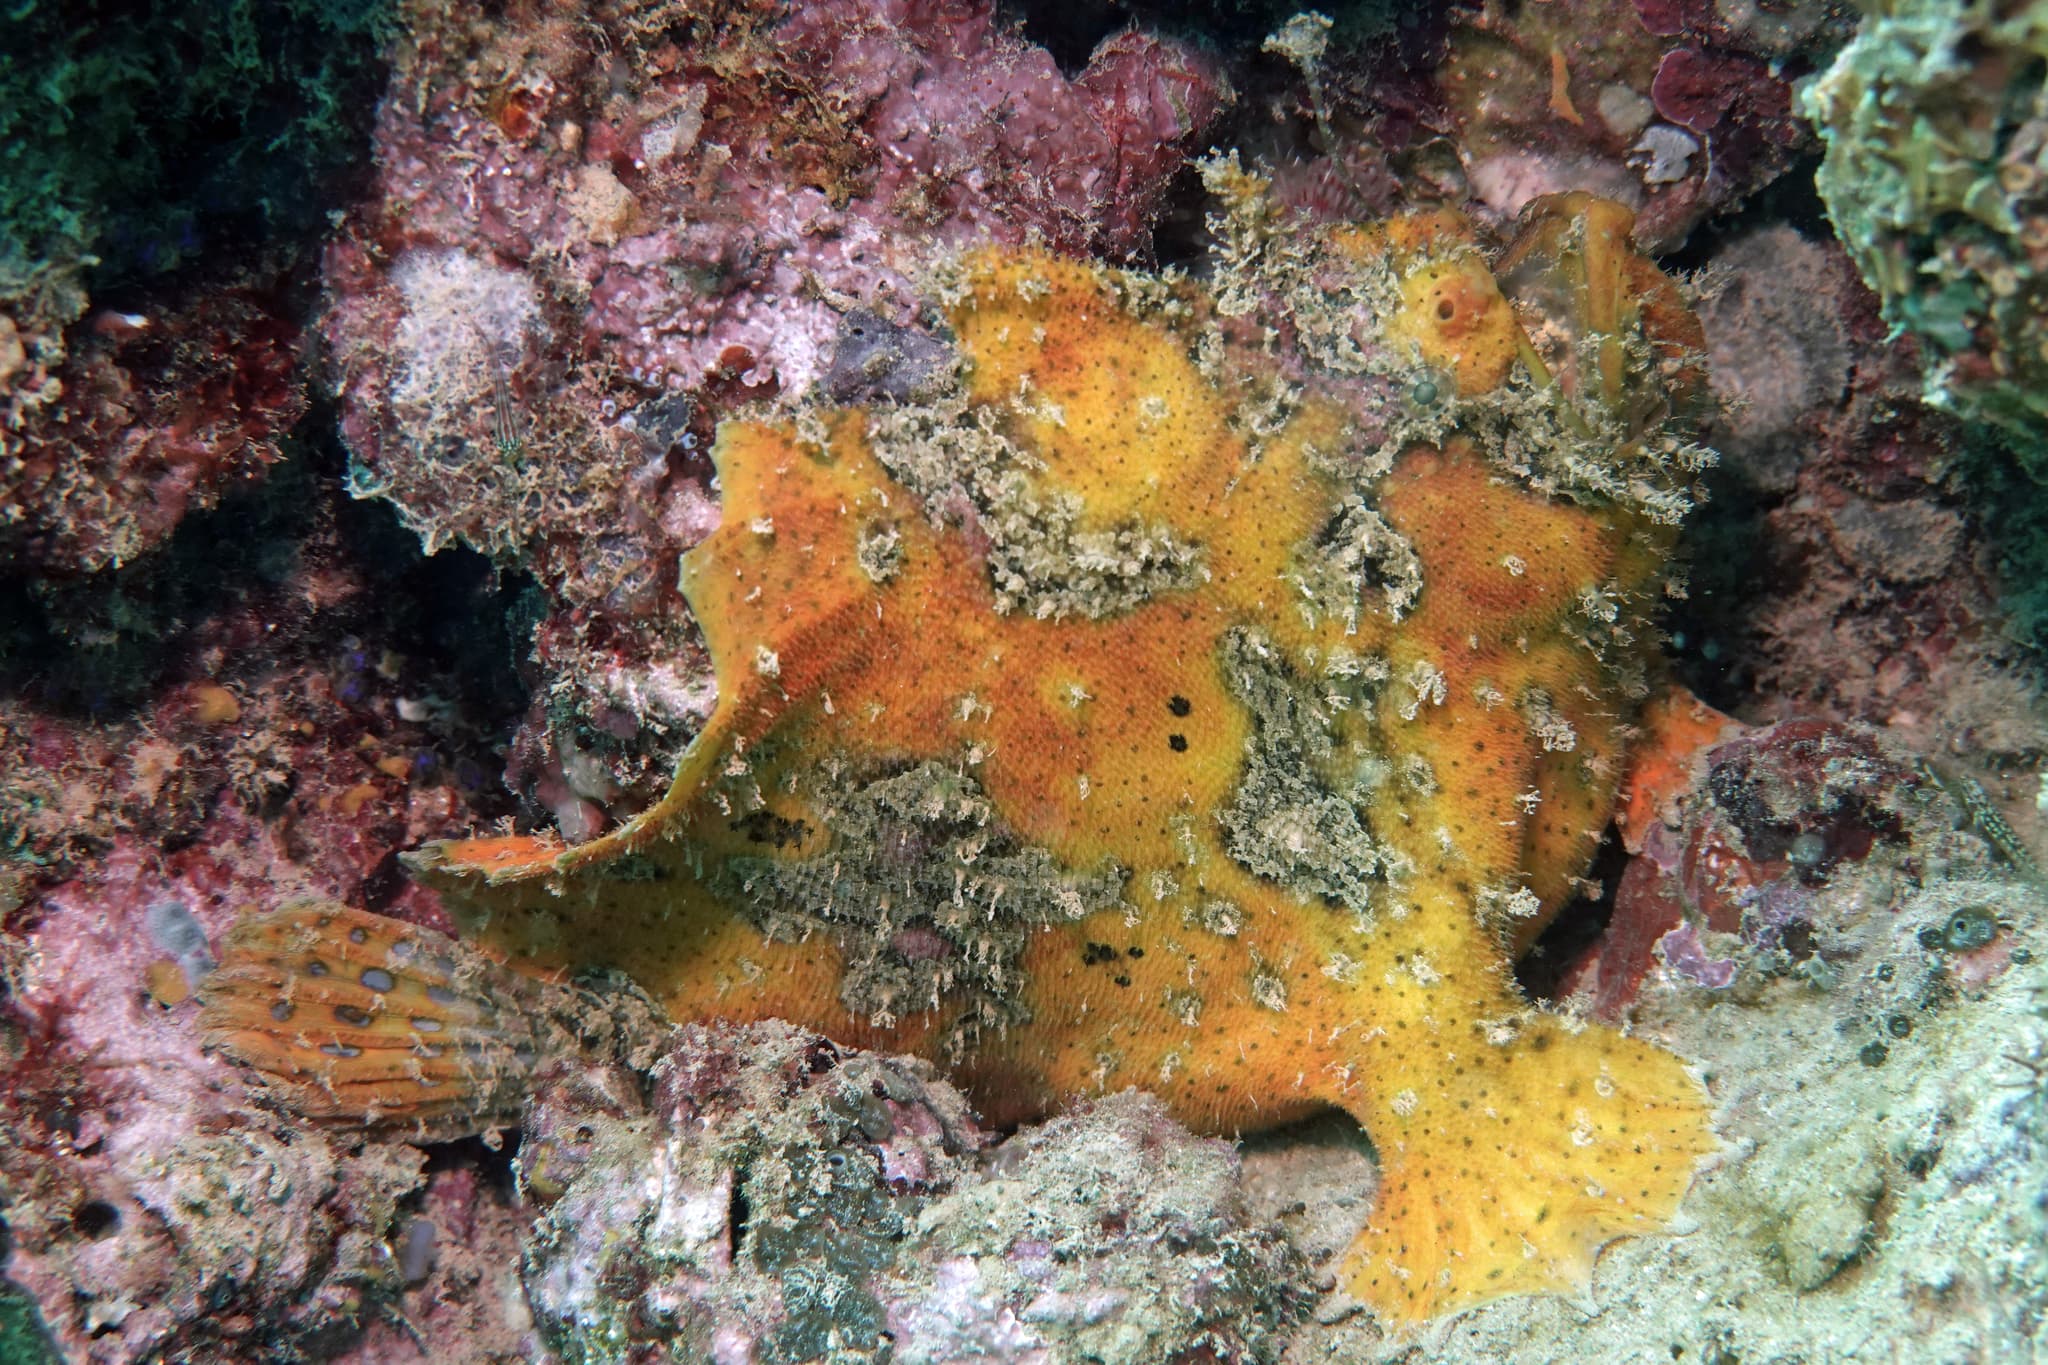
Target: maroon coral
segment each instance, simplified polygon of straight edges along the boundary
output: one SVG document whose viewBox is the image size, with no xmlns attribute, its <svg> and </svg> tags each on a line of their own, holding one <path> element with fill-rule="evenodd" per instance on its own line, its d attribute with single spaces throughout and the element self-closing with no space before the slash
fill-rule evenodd
<svg viewBox="0 0 2048 1365">
<path fill-rule="evenodd" d="M 1744 536 L 1754 562 L 1725 568 L 1702 560 L 1704 620 L 1688 632 L 1737 662 L 1748 686 L 1809 712 L 1899 726 L 1927 751 L 2015 766 L 2048 749 L 2031 666 L 2000 639 L 1995 550 L 1959 498 L 1949 470 L 1961 436 L 1954 420 L 1918 401 L 1922 360 L 1911 336 L 1894 337 L 1839 245 L 1778 227 L 1732 239 L 1712 259 L 1723 288 L 1701 306 L 1715 390 L 1724 407 L 1707 439 L 1724 454 L 1723 480 L 1756 506 L 1759 529 Z M 1772 585 L 1767 597 L 1735 589 L 1759 582 Z"/>
<path fill-rule="evenodd" d="M 1672 823 L 1652 824 L 1644 833 L 1642 851 L 1622 873 L 1605 935 L 1567 973 L 1565 987 L 1601 1017 L 1617 1018 L 1659 969 L 1698 986 L 1721 990 L 1734 985 L 1743 969 L 1779 971 L 1824 951 L 1828 933 L 1815 892 L 1839 876 L 1852 874 L 1882 848 L 1893 865 L 1909 870 L 1928 854 L 1940 822 L 1925 794 L 1926 778 L 1879 732 L 1866 727 L 1803 718 L 1747 730 L 1706 750 L 1696 763 L 1696 779 Z"/>
<path fill-rule="evenodd" d="M 0 543 L 50 571 L 93 571 L 127 562 L 161 544 L 189 512 L 213 505 L 227 488 L 256 478 L 282 455 L 282 438 L 307 410 L 307 400 L 298 368 L 300 331 L 281 295 L 285 281 L 273 270 L 256 269 L 193 282 L 143 313 L 101 310 L 68 330 L 65 358 L 45 375 L 54 398 L 15 410 L 0 427 Z"/>
</svg>

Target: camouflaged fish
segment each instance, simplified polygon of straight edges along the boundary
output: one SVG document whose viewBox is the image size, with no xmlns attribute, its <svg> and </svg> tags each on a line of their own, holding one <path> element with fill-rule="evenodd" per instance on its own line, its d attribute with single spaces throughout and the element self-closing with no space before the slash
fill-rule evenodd
<svg viewBox="0 0 2048 1365">
<path fill-rule="evenodd" d="M 471 936 L 518 970 L 479 968 L 434 935 L 340 908 L 299 908 L 245 925 L 210 984 L 205 1025 L 231 1052 L 294 1087 L 308 1113 L 449 1132 L 503 1112 L 537 1053 L 579 1034 L 576 997 L 527 979 L 589 966 L 622 969 L 676 1018 L 789 1019 L 851 1044 L 932 1056 L 998 1124 L 1045 1114 L 1072 1097 L 1143 1086 L 1197 1131 L 1234 1134 L 1341 1107 L 1365 1126 L 1383 1166 L 1380 1199 L 1340 1271 L 1349 1291 L 1391 1319 L 1416 1320 L 1506 1293 L 1580 1287 L 1604 1242 L 1668 1226 L 1711 1138 L 1703 1088 L 1678 1058 L 1623 1033 L 1531 1005 L 1510 964 L 1572 891 L 1612 813 L 1656 649 L 1652 615 L 1700 453 L 1679 427 L 1702 388 L 1700 332 L 1675 285 L 1628 245 L 1629 213 L 1581 194 L 1541 200 L 1497 258 L 1445 212 L 1315 234 L 1272 221 L 1248 176 L 1223 168 L 1222 265 L 1209 285 L 994 248 L 957 260 L 932 281 L 959 363 L 907 398 L 725 424 L 715 447 L 724 524 L 685 558 L 682 583 L 715 662 L 720 701 L 657 806 L 590 843 L 508 836 L 433 845 L 418 860 Z"/>
</svg>

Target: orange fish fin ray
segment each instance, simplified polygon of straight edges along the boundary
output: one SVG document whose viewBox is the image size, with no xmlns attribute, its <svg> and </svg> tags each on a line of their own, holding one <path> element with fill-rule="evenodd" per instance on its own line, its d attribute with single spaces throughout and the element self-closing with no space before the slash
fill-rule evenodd
<svg viewBox="0 0 2048 1365">
<path fill-rule="evenodd" d="M 425 1139 L 444 1140 L 515 1122 L 533 1071 L 547 1045 L 544 1010 L 535 999 L 541 987 L 437 932 L 331 903 L 304 902 L 242 921 L 228 932 L 219 963 L 202 984 L 200 1025 L 207 1045 L 263 1075 L 267 1097 L 300 1115 L 344 1127 L 404 1131 Z"/>
</svg>

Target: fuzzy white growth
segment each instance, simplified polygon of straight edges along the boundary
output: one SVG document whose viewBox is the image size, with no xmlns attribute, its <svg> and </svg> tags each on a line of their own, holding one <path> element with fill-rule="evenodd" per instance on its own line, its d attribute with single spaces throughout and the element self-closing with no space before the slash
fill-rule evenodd
<svg viewBox="0 0 2048 1365">
<path fill-rule="evenodd" d="M 486 265 L 464 252 L 451 249 L 419 249 L 402 256 L 391 272 L 407 307 L 394 336 L 398 378 L 391 396 L 402 415 L 434 427 L 489 406 L 501 369 L 517 362 L 540 317 L 536 291 L 527 275 Z"/>
</svg>

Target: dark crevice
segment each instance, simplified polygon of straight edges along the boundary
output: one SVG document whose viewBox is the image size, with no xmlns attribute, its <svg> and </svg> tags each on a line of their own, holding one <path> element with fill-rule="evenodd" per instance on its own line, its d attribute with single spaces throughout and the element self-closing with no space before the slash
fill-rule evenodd
<svg viewBox="0 0 2048 1365">
<path fill-rule="evenodd" d="M 514 1166 L 520 1147 L 520 1133 L 514 1129 L 503 1133 L 495 1146 L 481 1135 L 421 1146 L 426 1158 L 423 1174 L 428 1180 L 439 1171 L 472 1170 L 503 1204 L 511 1205 L 518 1199 Z"/>
<path fill-rule="evenodd" d="M 1516 965 L 1516 978 L 1525 993 L 1538 1002 L 1555 1003 L 1565 974 L 1574 963 L 1605 934 L 1614 914 L 1614 896 L 1630 857 L 1610 829 L 1584 876 L 1600 885 L 1602 893 L 1594 899 L 1577 898 L 1567 904 Z"/>
<path fill-rule="evenodd" d="M 1660 257 L 1658 264 L 1669 273 L 1689 273 L 1705 268 L 1729 242 L 1766 227 L 1789 226 L 1810 241 L 1831 241 L 1835 234 L 1814 179 L 1822 158 L 1817 152 L 1801 158 L 1761 190 L 1740 200 L 1736 211 L 1713 217 L 1696 226 L 1679 248 Z"/>
<path fill-rule="evenodd" d="M 526 703 L 517 667 L 526 652 L 535 610 L 530 579 L 501 572 L 482 556 L 457 548 L 428 557 L 385 504 L 353 502 L 340 489 L 345 462 L 330 409 L 317 404 L 286 443 L 286 457 L 256 486 L 230 492 L 215 509 L 187 516 L 165 545 L 119 568 L 64 578 L 23 569 L 0 577 L 0 692 L 73 716 L 115 720 L 137 714 L 164 687 L 200 677 L 202 647 L 219 644 L 226 620 L 241 615 L 269 623 L 261 643 L 231 660 L 240 675 L 325 654 L 352 637 L 358 654 L 397 650 L 423 675 L 458 679 L 471 719 L 508 733 Z M 298 590 L 310 573 L 341 573 L 359 579 L 364 589 L 330 609 L 312 607 Z"/>
<path fill-rule="evenodd" d="M 1026 40 L 1044 47 L 1069 79 L 1085 68 L 1094 49 L 1105 38 L 1130 25 L 1135 7 L 1120 0 L 1099 0 L 1095 3 L 1049 3 L 1045 0 L 1006 0 L 997 7 L 1000 15 L 1020 24 Z"/>
<path fill-rule="evenodd" d="M 728 1212 L 728 1237 L 731 1254 L 737 1257 L 745 1244 L 751 1217 L 751 1207 L 745 1193 L 748 1171 L 742 1167 L 733 1172 L 733 1189 Z"/>
<path fill-rule="evenodd" d="M 1755 678 L 1750 625 L 1756 618 L 1759 599 L 1788 590 L 1781 577 L 1771 571 L 1771 540 L 1763 519 L 1776 500 L 1754 488 L 1730 467 L 1716 466 L 1702 478 L 1709 498 L 1687 517 L 1680 551 L 1687 568 L 1686 597 L 1668 603 L 1662 623 L 1668 637 L 1667 654 L 1676 680 L 1714 708 L 1733 713 L 1754 701 Z"/>
</svg>

